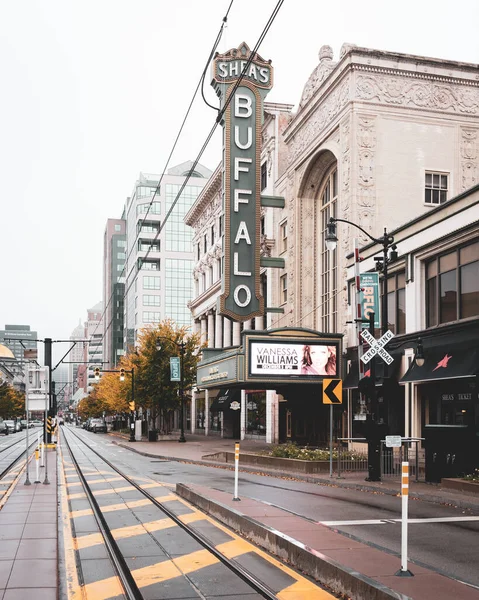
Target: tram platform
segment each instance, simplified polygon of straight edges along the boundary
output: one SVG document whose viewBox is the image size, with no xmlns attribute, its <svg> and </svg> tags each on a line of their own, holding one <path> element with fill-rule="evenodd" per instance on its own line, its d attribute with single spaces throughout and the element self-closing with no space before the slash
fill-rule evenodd
<svg viewBox="0 0 479 600">
<path fill-rule="evenodd" d="M 345 536 L 327 527 L 258 500 L 244 497 L 234 502 L 232 494 L 194 484 L 177 484 L 176 493 L 210 515 L 300 571 L 315 578 L 335 592 L 343 593 L 356 600 L 387 600 L 391 599 L 434 600 L 479 600 L 479 590 L 416 564 L 409 564 L 413 577 L 401 577 L 396 574 L 400 568 L 400 560 L 395 556 Z"/>
<path fill-rule="evenodd" d="M 15 483 L 3 497 L 0 502 L 0 600 L 57 600 L 58 596 L 58 548 L 57 456 L 54 448 L 49 448 L 45 454 L 45 467 L 40 469 L 40 483 L 35 483 L 35 469 L 30 466 L 29 479 L 32 485 L 25 485 L 26 477 L 25 469 L 21 470 Z M 46 473 L 49 484 L 44 483 Z"/>
</svg>

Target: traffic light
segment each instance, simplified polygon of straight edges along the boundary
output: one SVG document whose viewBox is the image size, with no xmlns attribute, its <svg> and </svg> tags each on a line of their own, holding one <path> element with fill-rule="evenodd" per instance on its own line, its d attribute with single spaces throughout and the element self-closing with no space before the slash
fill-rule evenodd
<svg viewBox="0 0 479 600">
<path fill-rule="evenodd" d="M 100 378 L 100 369 L 99 367 L 95 367 L 94 372 L 94 376 L 96 380 L 99 380 Z"/>
<path fill-rule="evenodd" d="M 135 410 L 135 401 L 129 401 L 129 410 L 132 412 L 136 411 Z"/>
<path fill-rule="evenodd" d="M 125 377 L 125 370 L 126 369 L 122 368 L 120 370 L 120 381 L 124 381 Z"/>
</svg>

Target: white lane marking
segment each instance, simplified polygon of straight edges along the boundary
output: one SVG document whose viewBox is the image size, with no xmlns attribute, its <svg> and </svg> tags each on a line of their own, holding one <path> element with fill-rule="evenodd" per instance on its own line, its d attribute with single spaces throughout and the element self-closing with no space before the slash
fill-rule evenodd
<svg viewBox="0 0 479 600">
<path fill-rule="evenodd" d="M 400 523 L 402 519 L 377 519 L 375 520 L 361 520 L 339 521 L 323 521 L 317 523 L 330 527 L 363 525 L 376 525 L 383 524 Z M 479 521 L 479 516 L 469 516 L 467 517 L 454 517 L 432 518 L 426 518 L 408 519 L 408 523 L 418 524 L 431 523 L 464 522 Z"/>
</svg>

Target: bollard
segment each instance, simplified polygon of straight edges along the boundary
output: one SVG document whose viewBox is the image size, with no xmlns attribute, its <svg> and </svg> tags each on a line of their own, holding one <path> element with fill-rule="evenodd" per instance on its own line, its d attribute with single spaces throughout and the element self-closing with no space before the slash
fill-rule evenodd
<svg viewBox="0 0 479 600">
<path fill-rule="evenodd" d="M 40 452 L 38 446 L 35 450 L 35 454 L 36 472 L 36 478 L 34 482 L 35 484 L 40 483 L 39 468 L 39 456 Z"/>
<path fill-rule="evenodd" d="M 409 462 L 402 462 L 402 476 L 401 483 L 402 505 L 401 537 L 401 569 L 396 574 L 397 576 L 404 577 L 412 577 L 413 573 L 407 569 L 407 563 L 408 531 L 408 503 L 409 481 Z"/>
<path fill-rule="evenodd" d="M 40 466 L 43 467 L 46 465 L 44 463 L 45 459 L 45 455 L 44 457 L 45 451 L 45 443 L 46 442 L 42 441 L 41 448 L 41 462 Z"/>
<path fill-rule="evenodd" d="M 234 490 L 234 494 L 233 501 L 240 501 L 240 498 L 238 496 L 238 485 L 239 463 L 239 453 L 240 445 L 239 443 L 235 443 L 235 473 Z"/>
<path fill-rule="evenodd" d="M 43 483 L 43 485 L 50 485 L 50 483 L 48 477 L 48 456 L 46 456 L 45 461 L 45 470 L 44 475 L 45 475 Z M 43 446 L 45 447 L 46 445 L 46 449 L 45 452 L 48 452 L 48 444 L 47 446 L 44 442 Z"/>
</svg>

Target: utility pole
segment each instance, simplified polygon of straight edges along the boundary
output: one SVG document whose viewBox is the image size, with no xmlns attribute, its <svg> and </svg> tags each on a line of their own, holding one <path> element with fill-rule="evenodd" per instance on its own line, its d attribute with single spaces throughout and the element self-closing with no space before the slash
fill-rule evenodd
<svg viewBox="0 0 479 600">
<path fill-rule="evenodd" d="M 44 440 L 47 444 L 51 442 L 51 434 L 49 431 L 47 434 L 47 423 L 48 417 L 52 417 L 53 410 L 52 395 L 52 338 L 44 338 L 44 366 L 48 368 L 49 379 L 48 390 L 48 406 L 47 410 L 45 414 L 44 425 Z"/>
</svg>

